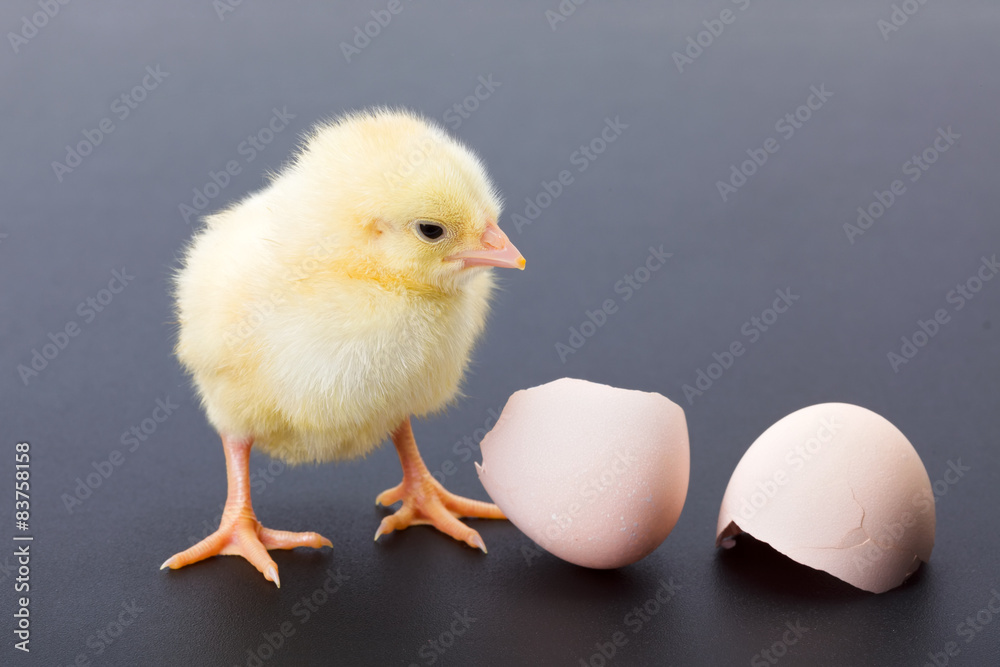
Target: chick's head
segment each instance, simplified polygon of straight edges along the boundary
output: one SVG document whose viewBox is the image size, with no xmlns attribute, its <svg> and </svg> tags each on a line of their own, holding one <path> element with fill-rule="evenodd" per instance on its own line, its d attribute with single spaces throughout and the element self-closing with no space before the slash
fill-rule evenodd
<svg viewBox="0 0 1000 667">
<path fill-rule="evenodd" d="M 314 179 L 310 196 L 318 196 L 318 222 L 328 236 L 338 238 L 338 246 L 351 249 L 340 259 L 354 271 L 378 279 L 397 279 L 438 288 L 452 288 L 488 266 L 524 268 L 525 260 L 497 224 L 502 203 L 479 158 L 437 126 L 410 112 L 379 109 L 346 117 L 317 131 L 307 143 L 294 168 Z"/>
</svg>

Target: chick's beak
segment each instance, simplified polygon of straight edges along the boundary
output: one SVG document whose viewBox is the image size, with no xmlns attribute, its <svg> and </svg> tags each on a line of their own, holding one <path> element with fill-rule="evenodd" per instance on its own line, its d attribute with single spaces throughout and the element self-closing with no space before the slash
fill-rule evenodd
<svg viewBox="0 0 1000 667">
<path fill-rule="evenodd" d="M 459 252 L 449 256 L 445 259 L 463 261 L 464 267 L 481 266 L 492 266 L 506 268 L 514 268 L 523 270 L 526 262 L 524 258 L 502 230 L 495 223 L 489 222 L 481 238 L 481 248 Z"/>
</svg>

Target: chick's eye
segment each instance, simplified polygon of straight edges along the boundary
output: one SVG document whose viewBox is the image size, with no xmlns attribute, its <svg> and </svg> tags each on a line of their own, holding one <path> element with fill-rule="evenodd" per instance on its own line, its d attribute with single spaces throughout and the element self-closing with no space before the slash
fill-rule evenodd
<svg viewBox="0 0 1000 667">
<path fill-rule="evenodd" d="M 417 228 L 420 236 L 428 241 L 436 241 L 443 237 L 444 233 L 444 228 L 440 225 L 434 223 L 424 222 L 418 224 Z"/>
</svg>

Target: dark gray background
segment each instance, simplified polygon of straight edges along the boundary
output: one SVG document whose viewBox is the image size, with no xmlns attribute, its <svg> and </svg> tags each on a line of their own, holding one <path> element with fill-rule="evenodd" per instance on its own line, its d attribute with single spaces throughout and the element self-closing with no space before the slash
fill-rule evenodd
<svg viewBox="0 0 1000 667">
<path fill-rule="evenodd" d="M 920 664 L 950 641 L 961 642 L 952 664 L 982 665 L 1000 662 L 1000 618 L 966 642 L 955 631 L 998 587 L 1000 281 L 990 282 L 958 312 L 945 296 L 1000 248 L 997 157 L 1000 152 L 1000 7 L 994 2 L 929 2 L 885 41 L 876 23 L 893 12 L 890 1 L 705 3 L 585 3 L 552 31 L 544 13 L 558 3 L 410 2 L 350 64 L 339 47 L 385 5 L 244 2 L 221 20 L 209 0 L 194 2 L 71 2 L 16 53 L 6 37 L 0 46 L 3 210 L 0 219 L 0 299 L 4 343 L 0 351 L 0 511 L 13 535 L 13 445 L 23 440 L 32 446 L 31 655 L 12 649 L 13 577 L 9 555 L 0 556 L 1 663 L 69 665 L 82 653 L 93 664 L 239 664 L 286 620 L 297 630 L 265 664 L 428 664 L 420 649 L 466 610 L 476 621 L 437 661 L 437 665 L 579 664 L 620 629 L 629 637 L 610 664 L 748 664 L 796 621 L 810 629 L 779 664 Z M 262 186 L 265 172 L 279 168 L 303 132 L 320 118 L 374 104 L 406 105 L 438 119 L 489 74 L 502 85 L 454 132 L 481 153 L 508 203 L 501 222 L 528 260 L 525 273 L 505 272 L 491 323 L 468 375 L 467 396 L 444 416 L 414 427 L 431 471 L 452 459 L 451 491 L 485 499 L 472 464 L 452 451 L 516 390 L 567 375 L 663 393 L 685 407 L 692 443 L 691 487 L 681 519 L 665 544 L 641 563 L 616 571 L 588 571 L 550 557 L 524 558 L 530 541 L 507 522 L 475 522 L 491 552 L 484 556 L 424 527 L 371 542 L 382 515 L 373 498 L 401 478 L 396 454 L 387 446 L 360 462 L 285 470 L 254 497 L 258 516 L 272 528 L 317 531 L 333 539 L 334 550 L 276 553 L 283 586 L 278 591 L 241 559 L 219 558 L 175 572 L 158 572 L 159 563 L 206 533 L 226 495 L 223 454 L 171 352 L 173 332 L 167 277 L 192 229 L 178 211 L 231 158 L 244 168 L 211 204 L 213 210 Z M 729 476 L 746 447 L 771 423 L 806 404 L 848 401 L 879 411 L 908 436 L 936 482 L 954 461 L 971 469 L 939 499 L 937 543 L 931 562 L 903 587 L 883 595 L 869 595 L 747 540 L 728 553 L 713 549 L 716 515 Z M 949 126 L 962 137 L 863 235 L 850 244 L 842 226 L 901 174 L 902 164 Z M 786 286 L 802 298 L 701 396 L 686 401 L 681 388 L 709 365 Z M 564 365 L 554 346 L 609 296 L 621 309 Z M 894 373 L 886 356 L 940 307 L 952 318 L 913 360 Z M 725 203 L 715 185 L 771 135 L 781 149 Z M 532 224 L 517 232 L 511 218 L 564 168 L 576 181 Z M 59 183 L 51 164 L 108 115 L 116 129 Z M 72 319 L 83 328 L 37 378 L 23 384 L 17 369 Z M 736 19 L 681 73 L 671 57 L 726 7 Z M 660 244 L 674 256 L 628 303 L 613 288 Z M 71 514 L 62 498 L 117 448 L 125 462 Z M 787 141 L 773 126 L 822 83 L 834 96 Z M 581 174 L 570 155 L 617 116 L 629 129 Z M 266 125 L 275 106 L 296 117 L 251 164 L 237 151 L 240 142 Z M 76 305 L 99 292 L 121 266 L 136 277 L 91 324 L 83 322 Z M 170 75 L 123 121 L 111 104 L 156 65 Z M 181 407 L 132 453 L 119 440 L 167 397 Z M 634 634 L 624 616 L 653 596 L 663 577 L 681 586 L 676 596 Z M 304 625 L 292 607 L 323 584 L 330 568 L 350 578 Z M 98 656 L 94 637 L 132 600 L 144 611 Z M 36 2 L 4 2 L 0 30 L 18 31 Z"/>
</svg>

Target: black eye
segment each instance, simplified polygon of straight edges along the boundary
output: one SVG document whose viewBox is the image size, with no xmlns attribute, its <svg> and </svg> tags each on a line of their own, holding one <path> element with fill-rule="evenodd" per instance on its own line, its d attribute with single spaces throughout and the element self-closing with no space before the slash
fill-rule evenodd
<svg viewBox="0 0 1000 667">
<path fill-rule="evenodd" d="M 417 228 L 420 235 L 426 240 L 431 241 L 435 241 L 441 238 L 444 234 L 444 228 L 440 225 L 426 222 L 424 223 L 419 223 Z"/>
</svg>

